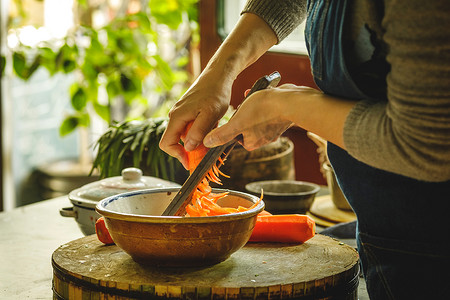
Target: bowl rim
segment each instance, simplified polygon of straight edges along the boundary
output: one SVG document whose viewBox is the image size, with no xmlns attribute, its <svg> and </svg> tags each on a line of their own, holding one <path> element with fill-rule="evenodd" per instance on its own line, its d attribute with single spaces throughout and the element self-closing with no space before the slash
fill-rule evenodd
<svg viewBox="0 0 450 300">
<path fill-rule="evenodd" d="M 293 183 L 297 185 L 302 185 L 309 186 L 313 188 L 311 191 L 303 192 L 298 192 L 294 193 L 292 192 L 288 193 L 272 192 L 264 190 L 263 189 L 263 193 L 264 195 L 273 196 L 301 196 L 315 194 L 319 192 L 321 187 L 317 184 L 310 182 L 306 181 L 290 180 L 263 180 L 261 181 L 256 181 L 248 183 L 245 185 L 245 189 L 249 192 L 253 193 L 257 193 L 261 191 L 254 190 L 253 187 L 259 184 L 259 185 L 267 183 Z"/>
<path fill-rule="evenodd" d="M 164 188 L 152 188 L 133 191 L 122 193 L 108 197 L 99 201 L 96 206 L 97 213 L 107 218 L 134 222 L 147 223 L 180 223 L 180 219 L 184 223 L 203 223 L 222 222 L 226 220 L 233 220 L 246 218 L 254 216 L 258 214 L 264 209 L 265 205 L 263 200 L 260 201 L 257 206 L 252 209 L 242 212 L 216 216 L 195 217 L 167 216 L 144 215 L 125 213 L 121 213 L 108 209 L 107 205 L 112 202 L 125 198 L 142 194 L 165 193 L 169 192 L 176 193 L 181 187 L 166 187 Z M 213 188 L 212 191 L 218 193 L 229 192 L 229 195 L 242 196 L 255 204 L 259 197 L 248 193 L 226 189 Z"/>
</svg>

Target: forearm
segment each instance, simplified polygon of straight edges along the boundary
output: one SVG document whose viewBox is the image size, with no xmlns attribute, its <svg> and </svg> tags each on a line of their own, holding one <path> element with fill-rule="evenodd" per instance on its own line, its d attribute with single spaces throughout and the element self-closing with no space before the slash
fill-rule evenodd
<svg viewBox="0 0 450 300">
<path fill-rule="evenodd" d="M 344 127 L 347 116 L 356 103 L 355 101 L 346 100 L 328 95 L 313 89 L 305 87 L 295 87 L 286 91 L 286 95 L 281 97 L 287 100 L 284 100 L 281 109 L 287 112 L 284 117 L 296 125 L 316 134 L 344 149 L 345 149 L 343 134 Z"/>
<path fill-rule="evenodd" d="M 272 29 L 268 26 L 266 22 L 256 15 L 249 13 L 244 13 L 241 17 L 232 32 L 230 33 L 210 60 L 202 74 L 202 76 L 208 75 L 209 78 L 219 78 L 223 81 L 233 82 L 241 71 L 253 63 L 272 46 L 277 43 L 277 38 Z"/>
<path fill-rule="evenodd" d="M 308 87 L 296 86 L 292 84 L 285 84 L 279 87 L 258 91 L 247 98 L 230 121 L 222 126 L 210 132 L 204 139 L 205 146 L 210 147 L 218 146 L 227 142 L 239 135 L 243 135 L 243 146 L 250 151 L 259 147 L 277 138 L 290 126 L 296 125 L 321 136 L 327 140 L 344 148 L 343 135 L 343 129 L 347 117 L 356 102 L 344 100 L 327 95 L 315 89 Z"/>
</svg>

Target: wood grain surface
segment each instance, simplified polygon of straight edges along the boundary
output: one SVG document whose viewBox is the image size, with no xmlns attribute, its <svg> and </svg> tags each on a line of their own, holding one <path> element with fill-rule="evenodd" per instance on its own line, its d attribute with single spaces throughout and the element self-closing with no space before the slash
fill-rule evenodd
<svg viewBox="0 0 450 300">
<path fill-rule="evenodd" d="M 209 267 L 195 268 L 161 268 L 139 265 L 128 255 L 115 245 L 107 246 L 100 243 L 94 235 L 72 241 L 59 247 L 52 255 L 52 263 L 54 271 L 53 281 L 54 299 L 84 299 L 112 297 L 116 299 L 127 299 L 147 297 L 156 298 L 193 299 L 288 299 L 308 297 L 308 299 L 338 299 L 357 299 L 358 270 L 358 253 L 351 247 L 328 237 L 317 234 L 312 239 L 301 245 L 269 243 L 249 243 L 224 262 Z"/>
<path fill-rule="evenodd" d="M 353 211 L 349 211 L 338 209 L 334 204 L 332 200 L 330 195 L 323 195 L 325 196 L 316 197 L 310 209 L 310 213 L 318 218 L 328 222 L 336 224 L 344 222 L 348 222 L 356 220 L 356 216 Z"/>
</svg>

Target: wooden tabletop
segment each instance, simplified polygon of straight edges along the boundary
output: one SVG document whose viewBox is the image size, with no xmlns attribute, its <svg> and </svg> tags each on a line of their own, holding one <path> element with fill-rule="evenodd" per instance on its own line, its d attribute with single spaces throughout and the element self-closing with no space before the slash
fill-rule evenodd
<svg viewBox="0 0 450 300">
<path fill-rule="evenodd" d="M 52 299 L 52 273 L 51 258 L 52 254 L 60 245 L 83 236 L 74 219 L 61 217 L 58 210 L 72 205 L 66 196 L 64 196 L 17 208 L 7 212 L 0 212 L 0 299 Z"/>
</svg>

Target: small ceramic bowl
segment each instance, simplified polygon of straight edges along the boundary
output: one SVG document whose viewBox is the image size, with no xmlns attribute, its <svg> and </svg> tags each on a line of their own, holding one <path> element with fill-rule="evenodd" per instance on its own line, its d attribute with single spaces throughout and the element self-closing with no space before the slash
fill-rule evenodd
<svg viewBox="0 0 450 300">
<path fill-rule="evenodd" d="M 260 195 L 263 190 L 263 197 L 265 204 L 265 209 L 272 214 L 288 214 L 292 213 L 299 214 L 305 214 L 310 208 L 316 195 L 321 188 L 316 184 L 308 182 L 291 180 L 269 180 L 267 181 L 259 181 L 250 183 L 245 186 L 247 191 L 255 195 Z"/>
<path fill-rule="evenodd" d="M 223 261 L 246 244 L 250 237 L 256 221 L 257 214 L 265 208 L 263 201 L 248 211 L 220 216 L 196 217 L 190 217 L 160 216 L 176 194 L 180 188 L 164 188 L 162 189 L 149 189 L 112 196 L 100 201 L 96 207 L 97 212 L 105 218 L 106 225 L 116 245 L 126 252 L 138 263 L 165 266 L 200 266 L 216 264 Z M 258 197 L 237 191 L 228 191 L 229 195 L 218 200 L 219 205 L 230 207 L 250 207 L 260 199 Z M 227 190 L 213 189 L 216 194 Z"/>
</svg>

